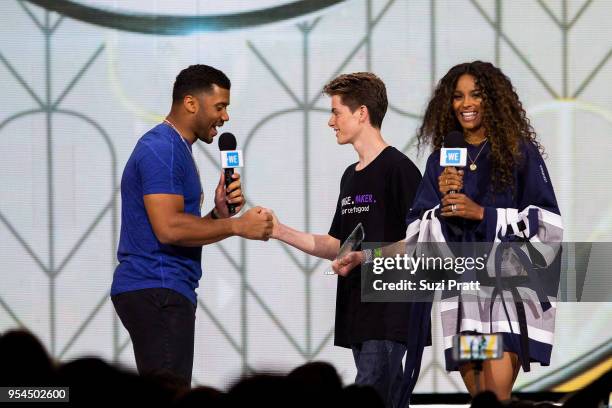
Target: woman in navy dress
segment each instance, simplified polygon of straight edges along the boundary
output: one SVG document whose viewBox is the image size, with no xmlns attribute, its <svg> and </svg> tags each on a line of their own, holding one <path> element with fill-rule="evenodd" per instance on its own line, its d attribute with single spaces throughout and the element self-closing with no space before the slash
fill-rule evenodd
<svg viewBox="0 0 612 408">
<path fill-rule="evenodd" d="M 428 146 L 432 151 L 427 163 L 425 173 L 408 218 L 407 242 L 418 240 L 419 229 L 423 235 L 423 222 L 427 222 L 428 240 L 443 242 L 527 242 L 542 252 L 537 257 L 544 265 L 542 271 L 559 265 L 559 247 L 563 231 L 560 214 L 550 178 L 542 157 L 543 150 L 509 79 L 495 66 L 487 62 L 476 61 L 455 66 L 441 79 L 427 107 L 423 123 L 418 132 L 419 147 Z M 530 361 L 549 366 L 554 333 L 555 305 L 554 288 L 542 296 L 531 288 L 502 289 L 483 285 L 472 301 L 466 301 L 468 294 L 459 294 L 441 303 L 442 322 L 447 371 L 459 370 L 469 392 L 473 395 L 477 391 L 472 363 L 460 364 L 452 359 L 452 337 L 458 333 L 500 333 L 505 345 L 502 359 L 485 361 L 478 388 L 494 391 L 501 400 L 508 399 L 520 368 L 528 372 Z M 440 152 L 445 136 L 453 131 L 462 131 L 467 146 L 468 160 L 464 170 L 440 166 Z M 504 259 L 505 275 L 525 275 L 525 269 Z"/>
</svg>

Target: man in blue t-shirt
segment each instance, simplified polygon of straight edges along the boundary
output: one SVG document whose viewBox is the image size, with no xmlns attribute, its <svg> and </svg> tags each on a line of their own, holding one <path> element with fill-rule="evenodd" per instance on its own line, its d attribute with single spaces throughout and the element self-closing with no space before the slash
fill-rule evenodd
<svg viewBox="0 0 612 408">
<path fill-rule="evenodd" d="M 127 162 L 121 181 L 122 219 L 118 256 L 119 263 L 113 277 L 111 296 L 115 309 L 132 340 L 137 368 L 140 374 L 173 376 L 187 385 L 191 383 L 193 360 L 196 296 L 195 290 L 201 277 L 201 247 L 232 236 L 239 236 L 250 239 L 267 240 L 272 233 L 272 216 L 260 207 L 251 208 L 240 217 L 232 218 L 228 210 L 228 203 L 236 204 L 236 214 L 241 210 L 244 203 L 239 174 L 235 173 L 232 181 L 226 189 L 223 172 L 216 188 L 214 198 L 215 206 L 205 217 L 201 216 L 203 192 L 198 168 L 193 156 L 192 146 L 198 139 L 209 145 L 217 134 L 217 129 L 230 119 L 227 112 L 231 82 L 224 73 L 207 65 L 192 65 L 179 73 L 174 84 L 172 108 L 166 119 L 141 137 Z"/>
</svg>

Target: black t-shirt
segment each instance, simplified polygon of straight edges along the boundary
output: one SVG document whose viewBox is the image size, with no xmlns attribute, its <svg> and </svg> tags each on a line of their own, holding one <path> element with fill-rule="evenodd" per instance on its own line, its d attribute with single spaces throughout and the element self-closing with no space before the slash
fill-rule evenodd
<svg viewBox="0 0 612 408">
<path fill-rule="evenodd" d="M 363 170 L 355 171 L 357 162 L 349 166 L 345 171 L 341 180 L 339 199 L 329 235 L 343 242 L 359 222 L 364 226 L 366 242 L 396 242 L 405 238 L 406 228 L 406 216 L 409 210 L 422 177 L 419 170 L 409 158 L 393 147 L 387 147 L 368 165 Z M 367 340 L 391 340 L 411 344 L 416 334 L 411 329 L 411 303 L 389 303 L 361 302 L 361 266 L 352 269 L 347 277 L 338 277 L 336 305 L 335 336 L 335 346 L 349 347 Z"/>
</svg>

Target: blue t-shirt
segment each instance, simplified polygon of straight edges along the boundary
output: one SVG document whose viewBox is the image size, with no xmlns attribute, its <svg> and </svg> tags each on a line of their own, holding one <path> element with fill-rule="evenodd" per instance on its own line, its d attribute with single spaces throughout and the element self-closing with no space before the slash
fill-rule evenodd
<svg viewBox="0 0 612 408">
<path fill-rule="evenodd" d="M 124 169 L 121 184 L 122 216 L 120 239 L 118 250 L 118 265 L 114 273 L 111 295 L 147 288 L 169 288 L 175 290 L 188 298 L 192 303 L 196 303 L 196 289 L 202 274 L 201 263 L 201 247 L 185 247 L 162 244 L 155 236 L 144 205 L 144 194 L 175 194 L 184 196 L 184 212 L 200 217 L 200 206 L 201 186 L 197 169 L 191 155 L 191 146 L 171 126 L 161 123 L 143 135 L 135 147 Z"/>
</svg>

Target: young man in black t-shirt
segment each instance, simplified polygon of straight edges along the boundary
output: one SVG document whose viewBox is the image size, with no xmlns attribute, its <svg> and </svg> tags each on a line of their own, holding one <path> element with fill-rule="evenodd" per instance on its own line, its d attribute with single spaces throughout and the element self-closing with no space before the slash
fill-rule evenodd
<svg viewBox="0 0 612 408">
<path fill-rule="evenodd" d="M 275 216 L 272 237 L 314 256 L 331 260 L 337 256 L 340 246 L 359 222 L 363 225 L 368 242 L 395 242 L 404 239 L 406 230 L 406 217 L 421 179 L 421 173 L 408 157 L 384 141 L 380 129 L 388 105 L 385 84 L 372 73 L 353 73 L 339 76 L 324 87 L 324 92 L 331 97 L 331 115 L 328 124 L 335 132 L 338 144 L 351 144 L 358 154 L 359 161 L 349 166 L 342 175 L 339 198 L 333 221 L 328 235 L 316 235 L 295 230 L 281 223 Z M 429 330 L 429 309 L 418 304 L 402 303 L 361 303 L 361 271 L 358 265 L 346 275 L 338 277 L 336 306 L 335 345 L 352 349 L 357 370 L 356 384 L 374 386 L 388 407 L 406 406 L 415 383 L 423 349 L 423 333 Z M 407 353 L 406 371 L 402 370 L 402 358 Z"/>
</svg>

